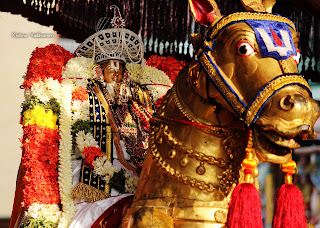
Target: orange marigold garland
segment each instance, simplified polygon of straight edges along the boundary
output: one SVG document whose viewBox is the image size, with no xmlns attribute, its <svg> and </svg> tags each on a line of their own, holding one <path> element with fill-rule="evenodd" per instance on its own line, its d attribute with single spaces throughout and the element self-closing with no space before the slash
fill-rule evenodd
<svg viewBox="0 0 320 228">
<path fill-rule="evenodd" d="M 147 60 L 146 65 L 154 67 L 166 73 L 172 82 L 173 84 L 174 82 L 176 77 L 181 70 L 186 64 L 184 61 L 180 61 L 176 59 L 172 56 L 167 57 L 155 55 L 151 55 Z"/>
<path fill-rule="evenodd" d="M 90 165 L 91 168 L 93 168 L 95 167 L 91 164 L 95 161 L 96 157 L 101 157 L 103 155 L 100 148 L 98 147 L 84 147 L 84 151 L 82 152 L 85 157 L 85 163 L 89 165 Z"/>
<path fill-rule="evenodd" d="M 61 80 L 61 75 L 63 68 L 69 59 L 73 58 L 73 54 L 58 45 L 51 44 L 43 48 L 37 48 L 32 54 L 29 64 L 27 68 L 27 72 L 22 87 L 25 88 L 31 88 L 32 84 L 41 80 L 48 78 L 56 79 Z"/>
<path fill-rule="evenodd" d="M 26 172 L 23 180 L 24 186 L 23 194 L 24 196 L 24 204 L 27 209 L 34 203 L 45 204 L 59 204 L 60 202 L 58 181 L 58 173 L 57 169 L 58 159 L 59 142 L 60 138 L 58 130 L 51 129 L 46 127 L 42 127 L 35 125 L 29 125 L 24 127 L 23 127 L 22 152 L 22 164 Z"/>
<path fill-rule="evenodd" d="M 78 86 L 80 87 L 77 87 L 77 88 L 73 90 L 72 95 L 72 99 L 73 101 L 78 100 L 84 102 L 82 101 L 87 101 L 89 98 L 88 93 L 86 88 L 82 87 Z"/>
</svg>

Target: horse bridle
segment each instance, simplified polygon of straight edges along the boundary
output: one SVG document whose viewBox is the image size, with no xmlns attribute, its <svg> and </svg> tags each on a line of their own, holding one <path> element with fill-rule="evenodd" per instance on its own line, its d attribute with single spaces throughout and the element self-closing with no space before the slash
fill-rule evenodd
<svg viewBox="0 0 320 228">
<path fill-rule="evenodd" d="M 244 120 L 247 126 L 251 126 L 257 119 L 260 113 L 267 102 L 269 100 L 280 90 L 287 86 L 293 85 L 297 85 L 307 90 L 307 91 L 311 97 L 311 91 L 306 80 L 304 79 L 302 75 L 295 73 L 286 74 L 278 76 L 267 83 L 256 95 L 252 102 L 249 104 L 242 100 L 239 92 L 233 89 L 234 88 L 231 84 L 221 72 L 220 68 L 217 65 L 208 52 L 214 49 L 214 40 L 220 33 L 224 29 L 228 26 L 236 23 L 245 22 L 249 20 L 264 20 L 284 23 L 286 24 L 295 30 L 293 23 L 288 19 L 277 15 L 263 13 L 243 12 L 227 15 L 221 19 L 208 30 L 208 38 L 212 41 L 204 41 L 204 46 L 197 52 L 196 58 L 204 71 L 205 71 L 207 76 L 217 89 L 219 92 L 232 108 L 239 118 Z"/>
</svg>

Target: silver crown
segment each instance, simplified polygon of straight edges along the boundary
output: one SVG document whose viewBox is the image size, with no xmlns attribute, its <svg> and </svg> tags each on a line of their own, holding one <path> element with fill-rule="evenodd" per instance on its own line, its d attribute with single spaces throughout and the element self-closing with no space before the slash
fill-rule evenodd
<svg viewBox="0 0 320 228">
<path fill-rule="evenodd" d="M 144 47 L 143 43 L 141 39 L 138 35 L 127 29 L 123 28 L 125 25 L 125 20 L 121 16 L 119 8 L 113 5 L 109 7 L 114 10 L 114 16 L 109 23 L 115 28 L 111 28 L 100 30 L 107 25 L 110 19 L 105 17 L 100 19 L 99 20 L 96 27 L 97 32 L 89 37 L 76 49 L 75 54 L 78 56 L 83 56 L 89 58 L 94 58 L 96 63 L 101 63 L 107 60 L 121 60 L 125 62 L 129 62 L 138 63 L 142 62 L 144 53 Z"/>
</svg>

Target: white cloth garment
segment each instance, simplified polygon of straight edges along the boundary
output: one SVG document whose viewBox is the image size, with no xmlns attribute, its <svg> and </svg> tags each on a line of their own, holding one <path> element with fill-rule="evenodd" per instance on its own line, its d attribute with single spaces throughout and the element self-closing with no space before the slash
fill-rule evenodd
<svg viewBox="0 0 320 228">
<path fill-rule="evenodd" d="M 71 222 L 69 228 L 90 228 L 97 219 L 111 206 L 116 203 L 123 198 L 131 195 L 133 194 L 122 194 L 122 195 L 111 197 L 107 199 L 94 202 L 95 203 L 84 202 L 80 202 L 76 204 L 77 211 Z"/>
</svg>

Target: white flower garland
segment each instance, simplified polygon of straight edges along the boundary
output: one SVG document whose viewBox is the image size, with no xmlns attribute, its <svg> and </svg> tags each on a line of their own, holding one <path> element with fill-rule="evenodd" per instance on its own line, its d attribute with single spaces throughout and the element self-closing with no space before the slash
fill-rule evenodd
<svg viewBox="0 0 320 228">
<path fill-rule="evenodd" d="M 170 79 L 164 72 L 159 70 L 154 67 L 149 66 L 145 65 L 143 66 L 140 64 L 131 63 L 127 63 L 126 65 L 127 71 L 128 69 L 130 79 L 135 82 L 141 85 L 148 85 L 145 87 L 147 87 L 152 97 L 154 103 L 160 98 L 166 94 L 167 92 L 173 85 Z"/>
<path fill-rule="evenodd" d="M 114 166 L 109 162 L 107 157 L 106 156 L 102 156 L 95 159 L 96 160 L 92 163 L 94 167 L 94 168 L 93 172 L 98 175 L 103 177 L 102 178 L 105 180 L 106 184 L 110 184 L 109 183 L 114 174 L 115 173 L 120 171 L 118 167 Z M 134 176 L 132 177 L 126 170 L 125 171 L 124 175 L 126 179 L 125 182 L 125 191 L 131 193 L 135 193 L 138 184 L 139 178 L 140 177 Z"/>
<path fill-rule="evenodd" d="M 62 216 L 58 226 L 59 228 L 63 228 L 68 226 L 72 219 L 76 211 L 73 200 L 72 195 L 72 165 L 71 161 L 72 147 L 72 140 L 71 129 L 72 125 L 71 114 L 71 107 L 72 93 L 74 86 L 72 80 L 65 79 L 63 80 L 58 101 L 60 104 L 60 116 L 59 120 L 60 124 L 60 132 L 61 140 L 60 138 L 59 157 L 59 165 L 58 169 L 59 175 L 58 179 L 59 185 L 60 195 L 62 207 Z"/>
<path fill-rule="evenodd" d="M 30 90 L 26 90 L 25 95 L 26 100 L 30 99 L 31 96 L 33 96 L 37 97 L 40 101 L 44 103 L 44 104 L 48 102 L 50 99 L 55 98 L 57 99 L 60 95 L 59 95 L 61 90 L 61 86 L 58 80 L 55 80 L 51 78 L 48 78 L 43 81 L 39 81 L 33 84 Z"/>
<path fill-rule="evenodd" d="M 72 123 L 74 124 L 77 120 L 81 120 L 88 121 L 90 120 L 89 115 L 90 115 L 89 108 L 89 101 L 84 101 L 82 102 L 78 100 L 76 101 L 72 101 L 71 112 L 72 110 Z"/>
<path fill-rule="evenodd" d="M 98 142 L 96 141 L 95 140 L 92 133 L 90 132 L 86 134 L 85 133 L 82 129 L 81 131 L 80 130 L 76 135 L 76 140 L 77 146 L 80 152 L 83 152 L 85 147 L 98 147 Z"/>
<path fill-rule="evenodd" d="M 58 205 L 54 204 L 42 204 L 34 203 L 27 209 L 29 210 L 25 212 L 25 216 L 27 220 L 31 219 L 39 219 L 44 218 L 49 221 L 54 222 L 52 223 L 57 224 L 59 221 L 61 217 L 61 212 Z"/>
<path fill-rule="evenodd" d="M 103 177 L 103 178 L 106 182 L 106 184 L 109 184 L 110 180 L 114 174 L 115 172 L 119 172 L 119 168 L 115 166 L 112 165 L 111 162 L 109 162 L 107 157 L 106 156 L 102 156 L 95 159 L 95 160 L 93 163 L 94 168 L 93 172 L 98 175 Z"/>
<path fill-rule="evenodd" d="M 64 68 L 64 70 L 62 73 L 62 78 L 76 79 L 77 78 L 87 79 L 91 79 L 94 77 L 95 73 L 93 69 L 93 67 L 95 64 L 93 59 L 80 56 L 82 57 L 76 57 L 69 60 Z M 85 87 L 84 83 L 82 87 Z"/>
</svg>

